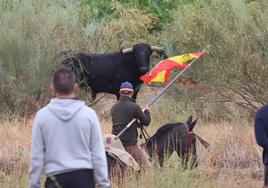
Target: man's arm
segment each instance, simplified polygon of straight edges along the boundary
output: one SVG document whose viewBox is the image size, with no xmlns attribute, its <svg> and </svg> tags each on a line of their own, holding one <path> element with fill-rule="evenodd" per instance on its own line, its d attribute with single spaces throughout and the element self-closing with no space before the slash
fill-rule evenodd
<svg viewBox="0 0 268 188">
<path fill-rule="evenodd" d="M 139 120 L 142 125 L 148 126 L 150 123 L 151 119 L 149 110 L 147 109 L 143 112 L 141 108 L 139 107 L 141 106 L 136 106 L 135 111 L 134 109 L 134 114 L 135 118 Z"/>
<path fill-rule="evenodd" d="M 257 116 L 255 119 L 254 130 L 255 128 L 255 137 L 258 144 L 259 145 L 265 149 L 268 149 L 268 136 L 265 128 L 265 124 L 262 118 Z M 268 125 L 268 122 L 267 123 Z"/>
<path fill-rule="evenodd" d="M 92 156 L 93 169 L 97 182 L 101 188 L 105 188 L 109 187 L 108 172 L 107 161 L 101 132 L 100 125 L 98 118 L 95 112 L 94 112 L 92 116 L 91 134 L 90 143 L 90 148 Z"/>
<path fill-rule="evenodd" d="M 40 178 L 43 170 L 44 160 L 44 143 L 42 135 L 41 128 L 39 122 L 38 116 L 36 116 L 33 124 L 32 137 L 31 156 L 30 166 L 29 175 L 29 183 L 31 188 L 40 188 Z"/>
</svg>

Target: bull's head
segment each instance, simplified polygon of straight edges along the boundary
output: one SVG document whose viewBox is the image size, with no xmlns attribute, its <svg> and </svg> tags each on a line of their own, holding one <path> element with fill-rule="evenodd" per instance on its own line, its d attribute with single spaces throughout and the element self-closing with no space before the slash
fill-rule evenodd
<svg viewBox="0 0 268 188">
<path fill-rule="evenodd" d="M 159 52 L 163 52 L 164 51 L 163 48 L 155 46 L 151 46 L 147 44 L 143 43 L 139 43 L 141 44 L 137 44 L 132 47 L 128 48 L 122 50 L 123 53 L 133 53 L 135 57 L 135 61 L 137 62 L 138 68 L 141 74 L 144 74 L 148 72 L 149 70 L 150 57 L 153 51 Z"/>
</svg>

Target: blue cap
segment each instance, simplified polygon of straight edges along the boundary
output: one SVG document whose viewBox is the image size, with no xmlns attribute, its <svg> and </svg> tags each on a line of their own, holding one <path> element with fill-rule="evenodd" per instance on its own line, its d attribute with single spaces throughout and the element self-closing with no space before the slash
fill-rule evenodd
<svg viewBox="0 0 268 188">
<path fill-rule="evenodd" d="M 120 87 L 120 93 L 123 94 L 129 94 L 133 93 L 133 85 L 129 82 L 123 82 Z"/>
</svg>

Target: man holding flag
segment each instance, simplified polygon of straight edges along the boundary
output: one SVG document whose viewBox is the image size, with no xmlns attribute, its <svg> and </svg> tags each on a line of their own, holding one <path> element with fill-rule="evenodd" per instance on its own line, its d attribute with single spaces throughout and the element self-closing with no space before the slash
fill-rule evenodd
<svg viewBox="0 0 268 188">
<path fill-rule="evenodd" d="M 140 79 L 147 83 L 156 82 L 162 82 L 166 83 L 168 81 L 172 68 L 183 68 L 183 70 L 178 74 L 145 106 L 143 118 L 144 120 L 140 122 L 144 125 L 149 125 L 150 119 L 150 115 L 148 110 L 153 103 L 174 83 L 176 79 L 177 79 L 200 57 L 204 54 L 205 50 L 201 52 L 184 54 L 184 55 L 168 58 L 164 60 L 159 63 L 154 67 L 152 69 L 149 73 L 140 77 Z M 122 114 L 129 113 L 129 109 L 128 111 L 127 108 L 121 108 L 121 111 L 118 110 L 121 105 L 119 100 L 112 108 L 112 113 L 113 129 L 112 133 L 115 134 L 117 139 L 120 138 L 124 145 L 125 146 L 122 135 L 127 139 L 131 138 L 127 134 L 129 131 L 129 129 L 135 129 L 135 140 L 135 146 L 137 146 L 137 125 L 136 127 L 137 122 L 136 119 L 140 119 L 136 117 L 130 118 L 122 124 L 120 123 L 123 126 L 118 126 L 116 122 L 120 122 L 123 118 Z M 124 90 L 128 92 L 127 96 L 130 98 L 132 94 L 131 85 L 128 83 L 123 83 L 120 90 L 120 94 L 124 99 L 126 92 L 124 95 Z M 126 148 L 127 151 L 136 159 L 130 151 Z M 140 154 L 141 160 L 142 158 L 144 162 L 144 156 Z M 120 121 L 115 117 L 120 117 L 121 115 Z M 186 64 L 186 63 L 191 60 L 190 64 Z M 140 150 L 138 153 L 143 154 Z M 133 152 L 136 153 L 137 149 Z M 141 109 L 138 111 L 142 112 Z M 146 121 L 147 123 L 143 122 Z"/>
<path fill-rule="evenodd" d="M 117 103 L 112 106 L 111 113 L 113 126 L 112 129 L 112 134 L 116 135 L 121 132 L 132 119 L 137 119 L 130 128 L 126 130 L 124 134 L 119 137 L 127 152 L 131 154 L 131 155 L 136 161 L 140 167 L 144 167 L 147 163 L 147 160 L 142 151 L 138 145 L 138 132 L 137 130 L 140 125 L 148 126 L 151 119 L 149 110 L 142 111 L 141 107 L 137 104 L 135 102 L 132 98 L 133 92 L 134 92 L 132 84 L 128 82 L 123 82 L 120 87 L 120 98 Z"/>
</svg>

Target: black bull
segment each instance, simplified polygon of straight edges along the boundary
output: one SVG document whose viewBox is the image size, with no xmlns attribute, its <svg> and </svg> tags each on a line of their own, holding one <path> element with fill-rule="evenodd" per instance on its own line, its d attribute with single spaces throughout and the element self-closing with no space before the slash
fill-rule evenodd
<svg viewBox="0 0 268 188">
<path fill-rule="evenodd" d="M 138 78 L 142 75 L 148 72 L 149 70 L 150 57 L 153 51 L 159 52 L 165 55 L 162 48 L 142 43 L 141 44 L 137 44 L 130 48 L 124 49 L 119 52 L 103 54 L 77 53 L 70 54 L 63 60 L 62 64 L 67 67 L 71 69 L 75 74 L 78 82 L 81 88 L 90 88 L 92 98 L 95 99 L 97 93 L 102 92 L 115 94 L 119 100 L 119 91 L 121 83 L 127 81 L 133 84 L 134 89 L 134 93 L 133 98 L 136 99 L 140 87 L 143 82 Z"/>
</svg>

